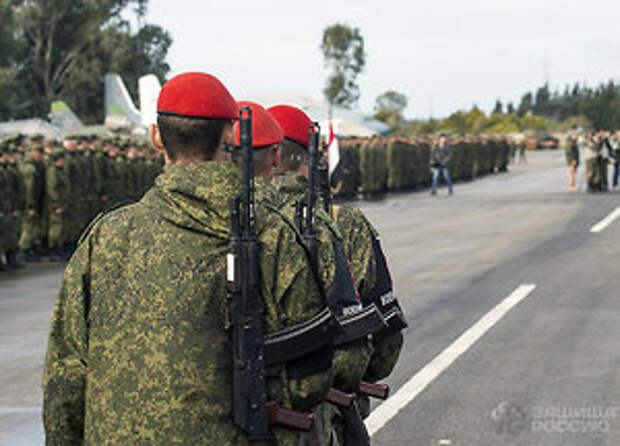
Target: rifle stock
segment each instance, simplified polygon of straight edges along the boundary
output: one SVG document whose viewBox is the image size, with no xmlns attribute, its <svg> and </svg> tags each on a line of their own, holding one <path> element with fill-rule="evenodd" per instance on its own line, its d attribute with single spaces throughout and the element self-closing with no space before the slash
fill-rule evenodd
<svg viewBox="0 0 620 446">
<path fill-rule="evenodd" d="M 269 416 L 269 421 L 270 425 L 278 425 L 298 430 L 307 432 L 314 426 L 315 418 L 313 414 L 306 414 L 279 407 L 275 402 L 271 401 L 267 405 Z"/>
<path fill-rule="evenodd" d="M 334 388 L 330 388 L 324 400 L 335 405 L 343 408 L 347 408 L 351 407 L 355 399 L 355 394 L 350 394 Z"/>
<path fill-rule="evenodd" d="M 389 386 L 382 384 L 360 381 L 357 386 L 356 393 L 383 400 L 386 400 L 389 396 L 390 391 Z"/>
</svg>

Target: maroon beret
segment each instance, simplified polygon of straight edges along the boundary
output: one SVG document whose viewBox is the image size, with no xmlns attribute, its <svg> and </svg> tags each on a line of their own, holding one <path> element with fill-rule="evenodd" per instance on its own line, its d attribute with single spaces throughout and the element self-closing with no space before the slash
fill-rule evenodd
<svg viewBox="0 0 620 446">
<path fill-rule="evenodd" d="M 238 108 L 235 100 L 223 84 L 215 77 L 205 73 L 191 72 L 178 75 L 165 83 L 159 95 L 157 106 L 157 110 L 159 114 L 193 118 L 220 119 L 238 119 Z"/>
<path fill-rule="evenodd" d="M 281 127 L 278 123 L 267 111 L 262 105 L 249 101 L 242 101 L 237 103 L 240 110 L 243 107 L 249 107 L 252 111 L 252 126 L 253 148 L 259 148 L 281 143 L 284 139 L 284 135 Z M 240 146 L 240 136 L 238 122 L 235 124 L 236 144 Z"/>
<path fill-rule="evenodd" d="M 268 111 L 278 122 L 282 128 L 285 137 L 298 143 L 305 147 L 309 146 L 309 128 L 312 122 L 308 116 L 299 108 L 287 105 L 278 105 L 268 109 Z"/>
</svg>

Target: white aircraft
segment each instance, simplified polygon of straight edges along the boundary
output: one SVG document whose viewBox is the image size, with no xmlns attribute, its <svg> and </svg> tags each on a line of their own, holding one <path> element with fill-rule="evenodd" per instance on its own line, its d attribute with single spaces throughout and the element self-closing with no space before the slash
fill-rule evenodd
<svg viewBox="0 0 620 446">
<path fill-rule="evenodd" d="M 145 134 L 149 125 L 155 123 L 157 115 L 156 110 L 158 96 L 162 87 L 158 79 L 155 75 L 151 74 L 144 76 L 139 79 L 140 110 L 136 108 L 120 76 L 117 74 L 110 73 L 105 76 L 104 84 L 105 86 L 105 126 L 111 130 L 124 129 L 133 129 L 132 133 L 140 133 Z"/>
<path fill-rule="evenodd" d="M 103 126 L 85 126 L 64 101 L 57 101 L 53 102 L 47 120 L 37 118 L 0 122 L 0 138 L 7 135 L 18 133 L 29 135 L 40 133 L 49 138 L 61 138 L 70 133 L 84 132 L 101 134 L 109 131 L 126 131 L 138 136 L 146 135 L 150 124 L 156 122 L 156 105 L 161 86 L 156 76 L 152 74 L 145 75 L 139 79 L 140 110 L 134 104 L 121 77 L 117 74 L 110 73 L 105 76 L 104 85 L 105 122 Z"/>
</svg>

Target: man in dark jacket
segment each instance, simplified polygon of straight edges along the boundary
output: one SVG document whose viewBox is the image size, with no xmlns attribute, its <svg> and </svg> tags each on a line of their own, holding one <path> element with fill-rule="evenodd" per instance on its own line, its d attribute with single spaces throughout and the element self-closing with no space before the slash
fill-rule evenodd
<svg viewBox="0 0 620 446">
<path fill-rule="evenodd" d="M 432 170 L 432 190 L 431 195 L 436 195 L 438 186 L 439 174 L 443 174 L 445 180 L 448 186 L 449 195 L 453 195 L 453 186 L 449 170 L 450 154 L 446 146 L 446 139 L 445 134 L 442 133 L 433 147 L 431 151 L 431 158 L 430 163 Z"/>
</svg>

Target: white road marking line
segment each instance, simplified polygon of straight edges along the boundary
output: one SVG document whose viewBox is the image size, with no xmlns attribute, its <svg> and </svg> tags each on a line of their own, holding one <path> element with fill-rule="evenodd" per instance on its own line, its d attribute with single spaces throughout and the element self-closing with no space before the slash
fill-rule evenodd
<svg viewBox="0 0 620 446">
<path fill-rule="evenodd" d="M 15 414 L 42 413 L 42 407 L 6 407 L 0 406 L 0 415 Z"/>
<path fill-rule="evenodd" d="M 590 232 L 595 233 L 599 233 L 601 232 L 618 218 L 620 217 L 620 207 L 618 207 L 610 214 L 590 229 Z"/>
<path fill-rule="evenodd" d="M 371 436 L 377 432 L 393 418 L 407 405 L 415 399 L 426 387 L 453 363 L 512 309 L 536 289 L 536 284 L 522 284 L 517 289 L 485 315 L 415 375 L 387 400 L 377 407 L 366 420 L 366 424 L 368 431 Z"/>
</svg>

